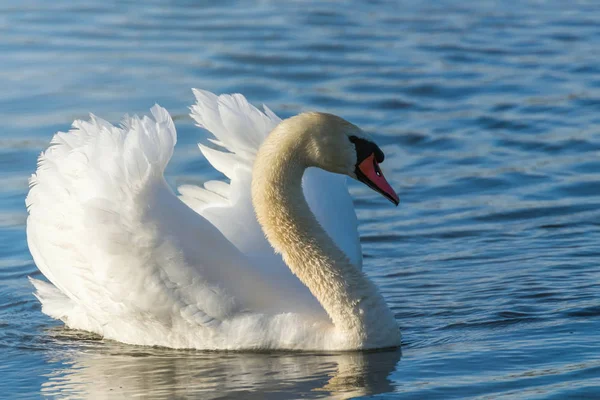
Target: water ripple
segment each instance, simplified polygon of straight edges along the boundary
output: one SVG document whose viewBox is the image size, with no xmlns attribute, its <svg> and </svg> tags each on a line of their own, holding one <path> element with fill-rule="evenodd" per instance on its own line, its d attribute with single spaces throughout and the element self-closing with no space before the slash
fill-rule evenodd
<svg viewBox="0 0 600 400">
<path fill-rule="evenodd" d="M 29 0 L 23 3 L 0 2 L 0 49 L 5 56 L 0 67 L 0 116 L 5 123 L 0 140 L 0 345 L 7 361 L 0 365 L 7 397 L 67 396 L 82 397 L 259 397 L 263 398 L 348 397 L 383 393 L 384 397 L 419 398 L 595 398 L 598 390 L 600 211 L 600 70 L 596 55 L 600 39 L 597 2 L 525 1 L 509 5 L 491 1 L 463 3 L 449 0 L 433 2 L 385 1 L 355 2 L 341 7 L 338 2 L 274 1 L 170 2 L 94 1 L 78 4 L 64 0 L 48 2 Z M 403 330 L 403 359 L 399 353 L 331 354 L 214 354 L 124 346 L 81 332 L 68 331 L 41 314 L 26 276 L 40 276 L 26 247 L 24 196 L 39 153 L 55 131 L 68 129 L 73 118 L 86 118 L 89 111 L 115 122 L 125 113 L 143 113 L 157 101 L 175 114 L 180 139 L 167 178 L 172 183 L 197 183 L 219 177 L 199 155 L 195 143 L 203 137 L 187 116 L 193 86 L 220 92 L 241 91 L 255 104 L 265 103 L 282 116 L 318 109 L 343 115 L 372 134 L 386 152 L 385 173 L 402 198 L 400 208 L 390 208 L 366 187 L 350 182 L 359 220 L 367 274 L 377 282 Z"/>
</svg>

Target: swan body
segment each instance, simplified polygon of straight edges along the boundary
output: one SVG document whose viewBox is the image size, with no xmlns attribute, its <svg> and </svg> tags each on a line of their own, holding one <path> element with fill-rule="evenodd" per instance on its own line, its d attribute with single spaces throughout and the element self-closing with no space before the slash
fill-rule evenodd
<svg viewBox="0 0 600 400">
<path fill-rule="evenodd" d="M 252 107 L 242 95 L 221 95 L 195 90 L 197 103 L 190 108 L 195 122 L 215 135 L 211 145 L 199 145 L 206 159 L 230 181 L 209 181 L 202 187 L 187 185 L 179 188 L 179 197 L 168 187 L 163 174 L 176 142 L 175 127 L 167 111 L 156 105 L 151 110 L 152 118 L 125 117 L 119 128 L 94 116 L 88 121 L 75 121 L 71 132 L 55 134 L 50 147 L 40 156 L 36 173 L 31 178 L 28 199 L 27 241 L 35 263 L 50 283 L 31 278 L 44 313 L 74 328 L 93 332 L 108 338 L 131 344 L 203 349 L 262 349 L 349 350 L 400 346 L 400 334 L 393 315 L 374 284 L 363 274 L 356 218 L 343 174 L 363 181 L 396 203 L 398 199 L 377 168 L 384 155 L 360 129 L 338 117 L 319 113 L 307 113 L 282 121 L 266 107 L 264 112 Z"/>
</svg>

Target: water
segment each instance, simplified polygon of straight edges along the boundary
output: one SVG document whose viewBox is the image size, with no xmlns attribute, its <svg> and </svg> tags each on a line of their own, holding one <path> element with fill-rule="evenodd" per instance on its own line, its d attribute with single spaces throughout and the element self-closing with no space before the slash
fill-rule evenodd
<svg viewBox="0 0 600 400">
<path fill-rule="evenodd" d="M 356 1 L 352 4 L 263 1 L 186 2 L 68 1 L 4 1 L 0 1 L 0 318 L 0 387 L 5 398 L 68 397 L 107 398 L 132 397 L 275 398 L 376 396 L 383 398 L 600 398 L 600 129 L 599 4 L 593 1 L 467 2 Z M 373 134 L 386 153 L 385 173 L 402 198 L 398 209 L 363 186 L 351 184 L 360 221 L 366 272 L 379 284 L 403 331 L 403 351 L 332 354 L 274 353 L 212 353 L 126 346 L 67 329 L 42 314 L 26 277 L 39 275 L 26 246 L 24 201 L 28 176 L 35 170 L 36 158 L 56 130 L 67 130 L 73 118 L 85 118 L 89 110 L 116 123 L 125 112 L 142 114 L 157 101 L 174 115 L 180 138 L 167 178 L 172 184 L 193 183 L 216 177 L 194 146 L 204 136 L 186 115 L 192 101 L 191 86 L 219 92 L 242 92 L 255 104 L 265 103 L 284 117 L 312 108 L 340 114 Z"/>
</svg>

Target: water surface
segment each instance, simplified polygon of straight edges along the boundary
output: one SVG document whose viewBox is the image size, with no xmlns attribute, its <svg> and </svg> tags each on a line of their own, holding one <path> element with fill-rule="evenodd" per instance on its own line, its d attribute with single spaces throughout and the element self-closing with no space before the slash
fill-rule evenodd
<svg viewBox="0 0 600 400">
<path fill-rule="evenodd" d="M 591 1 L 464 2 L 460 1 L 280 2 L 276 1 L 164 2 L 33 0 L 17 2 L 0 0 L 0 286 L 0 389 L 6 398 L 69 397 L 103 398 L 156 397 L 316 398 L 320 397 L 443 398 L 599 398 L 600 392 L 600 130 L 599 3 Z M 386 152 L 385 173 L 400 195 L 402 204 L 396 209 L 363 185 L 350 184 L 360 222 L 366 273 L 379 284 L 403 331 L 403 350 L 368 353 L 212 353 L 127 346 L 66 329 L 41 313 L 26 276 L 40 277 L 27 249 L 25 234 L 27 178 L 35 169 L 37 156 L 55 131 L 68 129 L 71 121 L 92 112 L 117 123 L 123 113 L 144 113 L 157 101 L 174 115 L 180 139 L 166 177 L 171 184 L 196 183 L 217 177 L 194 145 L 205 137 L 186 116 L 193 99 L 190 86 L 220 92 L 242 92 L 255 104 L 265 103 L 283 117 L 311 109 L 337 113 L 371 132 Z"/>
</svg>

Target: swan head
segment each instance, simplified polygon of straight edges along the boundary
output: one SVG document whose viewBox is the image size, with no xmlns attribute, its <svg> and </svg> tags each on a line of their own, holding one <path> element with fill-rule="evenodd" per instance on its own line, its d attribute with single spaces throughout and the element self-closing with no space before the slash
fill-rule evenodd
<svg viewBox="0 0 600 400">
<path fill-rule="evenodd" d="M 306 128 L 305 132 L 308 165 L 316 167 L 335 173 L 344 174 L 365 184 L 388 199 L 395 205 L 399 205 L 399 198 L 384 176 L 379 165 L 384 161 L 384 154 L 371 137 L 355 125 L 337 116 L 330 114 L 313 112 L 298 115 L 289 120 L 297 119 L 301 121 L 293 121 Z"/>
</svg>

